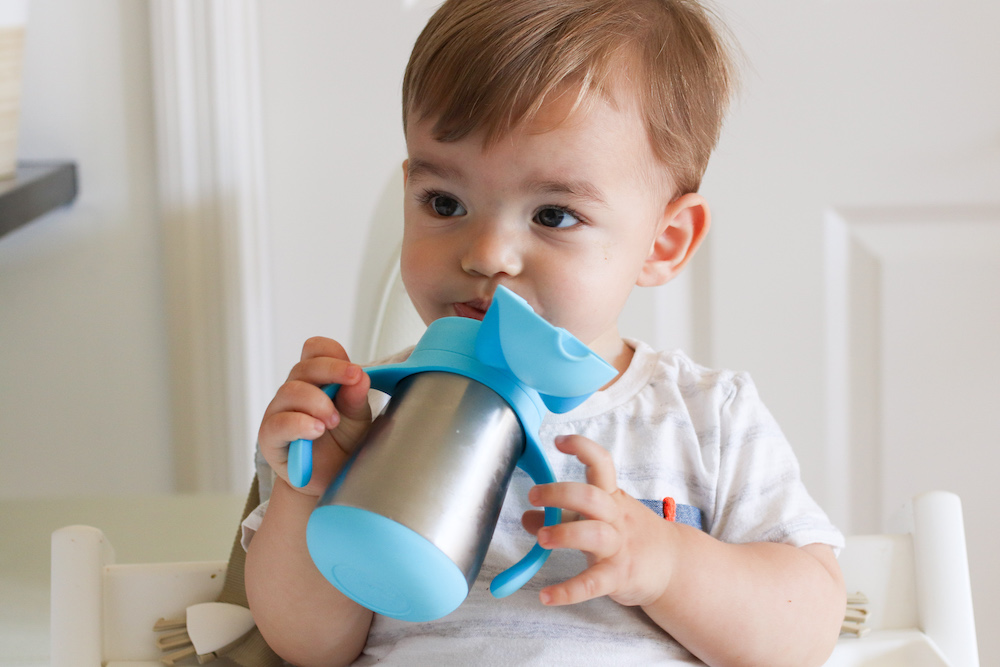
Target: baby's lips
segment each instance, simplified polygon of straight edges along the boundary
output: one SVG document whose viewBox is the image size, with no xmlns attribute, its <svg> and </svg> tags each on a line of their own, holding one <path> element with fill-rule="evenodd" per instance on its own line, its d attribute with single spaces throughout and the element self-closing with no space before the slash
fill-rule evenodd
<svg viewBox="0 0 1000 667">
<path fill-rule="evenodd" d="M 454 306 L 455 313 L 460 317 L 464 317 L 477 320 L 482 321 L 488 308 L 488 304 L 484 305 L 482 301 L 475 301 L 471 302 L 457 303 Z"/>
</svg>

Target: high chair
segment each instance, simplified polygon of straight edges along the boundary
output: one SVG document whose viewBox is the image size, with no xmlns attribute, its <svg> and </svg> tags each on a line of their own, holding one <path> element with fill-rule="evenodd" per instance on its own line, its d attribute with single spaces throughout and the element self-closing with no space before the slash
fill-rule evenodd
<svg viewBox="0 0 1000 667">
<path fill-rule="evenodd" d="M 957 667 L 978 667 L 979 661 L 961 502 L 956 494 L 936 491 L 917 495 L 901 512 L 897 520 L 902 532 L 876 535 L 849 536 L 839 559 L 849 597 L 860 592 L 868 600 L 856 621 L 845 621 L 845 629 L 827 666 L 928 667 L 942 665 Z"/>
<path fill-rule="evenodd" d="M 907 532 L 849 537 L 840 559 L 849 593 L 862 592 L 868 600 L 860 620 L 842 635 L 827 666 L 930 667 L 977 667 L 979 663 L 960 499 L 952 493 L 932 492 L 915 497 L 907 513 L 909 526 Z M 52 539 L 51 667 L 134 667 L 158 664 L 163 653 L 157 646 L 153 626 L 160 617 L 183 616 L 188 605 L 215 600 L 221 589 L 226 565 L 225 561 L 132 564 L 115 564 L 114 550 L 98 528 L 72 525 L 54 532 Z"/>
<path fill-rule="evenodd" d="M 905 526 L 899 533 L 849 537 L 840 559 L 849 593 L 863 593 L 868 602 L 852 614 L 848 632 L 842 635 L 827 666 L 975 667 L 979 665 L 961 503 L 953 493 L 933 492 L 915 497 L 906 512 Z M 51 667 L 134 667 L 159 664 L 163 653 L 156 645 L 157 634 L 153 628 L 159 618 L 183 617 L 188 606 L 216 600 L 223 585 L 226 561 L 129 564 L 115 564 L 114 550 L 98 527 L 72 526 L 58 530 L 52 535 Z M 425 328 L 408 300 L 399 278 L 398 244 L 386 243 L 386 238 L 399 239 L 402 178 L 400 173 L 390 181 L 376 213 L 364 271 L 353 340 L 355 357 L 362 363 L 378 359 L 417 341 Z"/>
</svg>

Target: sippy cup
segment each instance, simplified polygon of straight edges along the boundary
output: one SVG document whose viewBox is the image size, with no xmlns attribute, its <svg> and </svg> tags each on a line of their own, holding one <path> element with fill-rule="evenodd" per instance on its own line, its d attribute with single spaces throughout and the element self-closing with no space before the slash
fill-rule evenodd
<svg viewBox="0 0 1000 667">
<path fill-rule="evenodd" d="M 431 621 L 452 612 L 466 598 L 484 560 L 514 468 L 521 467 L 538 485 L 556 480 L 536 438 L 545 411 L 567 412 L 617 375 L 615 369 L 563 329 L 554 327 L 538 316 L 522 298 L 500 286 L 482 322 L 454 316 L 433 321 L 405 363 L 367 368 L 372 387 L 391 396 L 384 412 L 375 419 L 355 453 L 322 495 L 307 524 L 307 544 L 311 556 L 321 573 L 348 597 L 380 614 L 408 621 Z M 489 587 L 495 597 L 504 597 L 519 589 L 542 567 L 550 552 L 536 544 L 518 563 L 496 576 Z M 311 442 L 299 439 L 289 446 L 289 475 L 294 486 L 304 486 L 311 477 Z M 545 508 L 545 525 L 558 524 L 562 512 L 557 508 Z M 339 385 L 323 388 L 332 399 Z"/>
</svg>

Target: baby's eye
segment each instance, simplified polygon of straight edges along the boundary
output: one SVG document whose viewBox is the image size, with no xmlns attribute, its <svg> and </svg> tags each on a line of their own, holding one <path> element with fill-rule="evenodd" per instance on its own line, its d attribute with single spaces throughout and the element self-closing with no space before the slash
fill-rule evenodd
<svg viewBox="0 0 1000 667">
<path fill-rule="evenodd" d="M 465 215 L 467 212 L 460 202 L 450 196 L 444 195 L 433 195 L 429 200 L 430 205 L 435 214 L 444 217 L 453 217 Z"/>
<path fill-rule="evenodd" d="M 541 209 L 535 214 L 534 221 L 543 226 L 551 228 L 567 228 L 578 224 L 581 222 L 578 217 L 569 210 L 553 206 L 549 206 Z"/>
</svg>

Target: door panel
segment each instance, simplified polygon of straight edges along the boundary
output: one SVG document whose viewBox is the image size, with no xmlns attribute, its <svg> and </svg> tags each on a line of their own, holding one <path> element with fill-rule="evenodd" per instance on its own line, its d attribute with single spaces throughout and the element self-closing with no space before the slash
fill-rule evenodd
<svg viewBox="0 0 1000 667">
<path fill-rule="evenodd" d="M 744 52 L 743 87 L 701 188 L 715 212 L 708 251 L 709 280 L 696 286 L 711 296 L 696 339 L 707 340 L 706 364 L 749 371 L 798 454 L 807 487 L 847 532 L 882 530 L 882 520 L 911 492 L 940 486 L 959 492 L 966 506 L 982 664 L 1000 664 L 1000 640 L 990 630 L 1000 624 L 994 542 L 988 524 L 990 482 L 985 473 L 998 467 L 1000 430 L 989 406 L 999 397 L 989 391 L 988 378 L 996 375 L 996 290 L 999 249 L 993 240 L 1000 195 L 1000 43 L 995 34 L 1000 4 L 965 0 L 795 2 L 791 0 L 723 0 L 715 4 Z M 824 223 L 831 208 L 838 212 L 840 228 Z"/>
<path fill-rule="evenodd" d="M 995 530 L 996 472 L 988 457 L 1000 446 L 1000 250 L 1000 207 L 956 207 L 952 208 L 841 210 L 827 216 L 830 425 L 827 458 L 841 522 L 850 532 L 883 532 L 900 506 L 917 493 L 940 488 L 960 494 L 963 504 L 982 662 L 998 647 L 990 630 L 1000 622 L 1000 580 L 995 563 L 1000 541 Z"/>
</svg>

